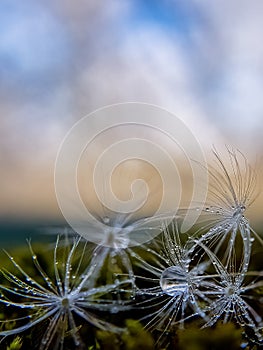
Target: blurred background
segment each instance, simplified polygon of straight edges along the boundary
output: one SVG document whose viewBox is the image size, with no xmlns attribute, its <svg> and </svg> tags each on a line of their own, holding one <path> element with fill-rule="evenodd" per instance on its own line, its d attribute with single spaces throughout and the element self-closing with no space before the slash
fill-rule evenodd
<svg viewBox="0 0 263 350">
<path fill-rule="evenodd" d="M 0 176 L 0 224 L 2 241 L 21 240 L 32 235 L 39 226 L 59 222 L 62 218 L 55 196 L 53 175 L 56 154 L 65 134 L 77 120 L 98 108 L 114 103 L 130 101 L 138 101 L 156 104 L 179 116 L 196 136 L 208 153 L 212 145 L 231 145 L 240 149 L 252 163 L 257 157 L 260 161 L 263 154 L 263 48 L 262 44 L 263 24 L 263 1 L 250 2 L 243 0 L 222 1 L 196 0 L 185 1 L 181 0 L 88 0 L 70 1 L 54 0 L 21 2 L 13 0 L 0 0 L 0 154 L 1 161 Z M 255 204 L 251 215 L 256 227 L 261 227 L 263 199 L 261 195 Z"/>
</svg>

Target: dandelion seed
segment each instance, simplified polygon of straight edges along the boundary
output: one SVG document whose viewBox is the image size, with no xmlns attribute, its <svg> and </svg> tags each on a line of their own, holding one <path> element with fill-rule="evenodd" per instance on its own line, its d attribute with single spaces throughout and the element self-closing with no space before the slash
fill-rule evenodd
<svg viewBox="0 0 263 350">
<path fill-rule="evenodd" d="M 205 215 L 208 219 L 209 223 L 201 228 L 198 232 L 202 236 L 198 239 L 198 243 L 204 243 L 210 247 L 217 254 L 221 248 L 227 243 L 222 261 L 228 266 L 235 249 L 235 244 L 238 234 L 241 236 L 244 250 L 244 256 L 247 262 L 250 260 L 251 248 L 254 236 L 263 244 L 263 241 L 251 227 L 249 221 L 244 215 L 248 207 L 252 204 L 256 197 L 255 193 L 256 189 L 256 173 L 248 163 L 243 154 L 238 151 L 227 149 L 229 161 L 229 169 L 215 149 L 213 152 L 217 163 L 217 167 L 212 167 L 210 171 L 211 183 L 211 188 L 210 192 L 211 200 L 211 205 L 207 205 L 204 210 Z"/>
<path fill-rule="evenodd" d="M 220 320 L 224 323 L 234 320 L 242 327 L 250 328 L 255 334 L 258 341 L 262 341 L 263 339 L 260 329 L 263 325 L 262 318 L 253 307 L 253 303 L 256 305 L 257 296 L 250 293 L 258 288 L 263 287 L 263 280 L 258 280 L 261 274 L 259 272 L 243 273 L 248 269 L 244 265 L 244 261 L 241 265 L 238 271 L 233 271 L 229 272 L 211 250 L 201 243 L 199 243 L 209 257 L 219 277 L 213 276 L 209 277 L 209 284 L 210 286 L 204 294 L 213 300 L 212 301 L 209 306 L 209 321 L 202 327 L 207 327 L 212 326 Z M 245 283 L 245 277 L 256 275 L 256 279 L 249 283 Z"/>
<path fill-rule="evenodd" d="M 147 288 L 142 288 L 137 291 L 137 296 L 148 297 L 145 301 L 135 303 L 135 306 L 148 311 L 148 315 L 142 319 L 147 320 L 146 328 L 150 330 L 158 329 L 162 331 L 161 335 L 157 342 L 161 342 L 166 332 L 170 330 L 176 324 L 182 327 L 186 319 L 196 316 L 207 319 L 202 304 L 207 305 L 209 299 L 205 293 L 207 286 L 205 271 L 207 266 L 205 261 L 193 267 L 191 265 L 191 256 L 186 245 L 182 245 L 177 220 L 175 219 L 169 227 L 164 226 L 163 238 L 161 244 L 157 243 L 158 247 L 149 250 L 152 260 L 155 264 L 147 262 L 136 253 L 132 254 L 137 261 L 137 264 L 149 274 L 149 277 L 141 276 L 137 276 L 137 279 L 150 283 L 154 286 Z M 156 311 L 151 312 L 152 309 Z"/>
<path fill-rule="evenodd" d="M 88 240 L 91 236 L 92 241 L 96 241 L 96 246 L 92 254 L 92 259 L 90 263 L 92 267 L 92 274 L 89 280 L 89 285 L 96 286 L 97 281 L 101 278 L 102 270 L 107 271 L 105 279 L 105 283 L 112 283 L 117 280 L 121 280 L 123 276 L 128 276 L 132 286 L 128 290 L 134 294 L 135 288 L 135 280 L 131 258 L 132 251 L 131 247 L 141 244 L 151 239 L 163 230 L 163 219 L 169 219 L 170 215 L 162 215 L 143 218 L 136 220 L 133 219 L 134 212 L 125 214 L 113 212 L 103 208 L 104 215 L 100 216 L 96 213 L 96 219 L 87 228 L 87 233 L 84 238 Z"/>
<path fill-rule="evenodd" d="M 7 337 L 5 336 L 14 335 L 27 330 L 43 322 L 48 322 L 47 328 L 44 334 L 39 347 L 40 350 L 53 349 L 63 349 L 64 340 L 66 333 L 70 332 L 75 346 L 79 349 L 82 345 L 76 322 L 74 317 L 82 318 L 86 322 L 101 329 L 116 332 L 120 331 L 121 329 L 101 319 L 96 313 L 96 311 L 104 311 L 119 310 L 120 306 L 119 302 L 107 297 L 109 294 L 114 293 L 115 290 L 121 288 L 120 283 L 105 285 L 95 288 L 89 285 L 89 280 L 92 275 L 92 266 L 83 269 L 82 262 L 85 252 L 85 246 L 76 268 L 73 268 L 73 259 L 78 247 L 80 243 L 80 239 L 75 239 L 66 257 L 62 262 L 58 260 L 58 249 L 59 237 L 55 246 L 53 259 L 54 279 L 50 278 L 42 268 L 30 245 L 33 263 L 38 273 L 42 280 L 42 283 L 28 275 L 22 267 L 11 257 L 9 258 L 18 272 L 19 276 L 5 270 L 2 273 L 9 283 L 9 286 L 0 285 L 2 294 L 0 301 L 2 303 L 20 309 L 26 309 L 29 314 L 16 320 L 16 328 L 5 330 L 0 331 L 0 336 Z M 14 320 L 8 320 L 9 323 Z"/>
<path fill-rule="evenodd" d="M 134 274 L 131 260 L 132 246 L 135 246 L 150 239 L 155 235 L 163 230 L 160 217 L 149 217 L 129 222 L 129 215 L 117 215 L 117 216 L 109 220 L 105 227 L 104 234 L 105 238 L 98 246 L 96 249 L 96 254 L 101 261 L 106 260 L 109 255 L 116 261 L 120 260 L 119 266 L 122 265 L 121 269 L 122 273 L 128 273 L 129 279 L 134 281 Z M 108 270 L 112 270 L 112 266 L 108 266 Z"/>
</svg>

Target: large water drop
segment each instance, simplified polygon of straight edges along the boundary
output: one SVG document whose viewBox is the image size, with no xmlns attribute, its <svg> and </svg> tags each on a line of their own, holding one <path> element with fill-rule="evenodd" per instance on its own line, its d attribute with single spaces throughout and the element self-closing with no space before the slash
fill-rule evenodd
<svg viewBox="0 0 263 350">
<path fill-rule="evenodd" d="M 164 293 L 169 295 L 172 296 L 181 295 L 186 292 L 187 292 L 189 284 L 188 283 L 188 272 L 183 267 L 179 266 L 171 266 L 167 268 L 166 268 L 163 272 L 160 279 L 160 285 Z"/>
</svg>

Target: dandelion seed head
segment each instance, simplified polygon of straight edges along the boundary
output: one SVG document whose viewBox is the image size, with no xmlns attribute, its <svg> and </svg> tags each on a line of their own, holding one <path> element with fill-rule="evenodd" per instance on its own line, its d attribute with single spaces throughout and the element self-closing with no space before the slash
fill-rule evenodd
<svg viewBox="0 0 263 350">
<path fill-rule="evenodd" d="M 263 244 L 263 241 L 252 228 L 249 221 L 246 216 L 247 210 L 256 198 L 257 173 L 248 162 L 244 155 L 240 152 L 227 147 L 227 159 L 223 158 L 215 149 L 213 152 L 216 164 L 210 167 L 209 171 L 210 177 L 210 185 L 209 196 L 204 210 L 200 218 L 202 225 L 195 235 L 199 237 L 198 242 L 204 243 L 217 254 L 226 267 L 230 266 L 235 254 L 239 254 L 236 260 L 243 261 L 242 268 L 244 273 L 247 271 L 250 261 L 252 245 L 255 237 Z M 236 241 L 241 237 L 243 249 L 236 249 Z"/>
<path fill-rule="evenodd" d="M 50 349 L 53 343 L 54 349 L 58 349 L 58 342 L 62 350 L 66 332 L 69 332 L 72 336 L 75 346 L 78 346 L 81 342 L 75 317 L 82 318 L 83 321 L 104 330 L 119 331 L 121 329 L 105 321 L 96 315 L 96 311 L 106 310 L 110 310 L 115 307 L 116 313 L 120 308 L 112 298 L 107 299 L 107 295 L 113 295 L 123 281 L 115 281 L 115 284 L 107 284 L 94 287 L 93 278 L 93 266 L 89 264 L 86 266 L 83 262 L 86 245 L 80 249 L 80 256 L 77 252 L 81 239 L 79 238 L 74 240 L 72 247 L 68 247 L 62 256 L 62 260 L 58 259 L 58 238 L 54 251 L 53 261 L 54 277 L 49 277 L 41 266 L 36 255 L 30 246 L 34 265 L 39 275 L 38 277 L 42 278 L 42 283 L 27 274 L 23 268 L 12 259 L 13 265 L 19 271 L 19 276 L 7 271 L 3 272 L 4 276 L 12 286 L 0 286 L 2 293 L 0 300 L 4 305 L 27 310 L 26 316 L 18 320 L 18 324 L 12 329 L 0 330 L 0 336 L 14 335 L 27 330 L 43 322 L 48 322 L 47 328 L 43 335 L 41 342 L 40 349 L 45 350 Z M 74 261 L 75 255 L 79 256 L 79 262 Z"/>
<path fill-rule="evenodd" d="M 107 225 L 104 230 L 104 237 L 100 243 L 101 246 L 109 247 L 117 250 L 120 249 L 125 249 L 129 246 L 130 240 L 130 239 L 129 235 L 132 230 L 132 226 L 126 227 L 113 226 L 109 226 Z"/>
<path fill-rule="evenodd" d="M 230 285 L 228 285 L 224 290 L 224 292 L 227 298 L 228 297 L 234 297 L 239 295 L 240 293 L 240 289 L 234 284 Z"/>
<path fill-rule="evenodd" d="M 71 300 L 67 297 L 63 297 L 61 300 L 61 304 L 63 308 L 68 309 L 71 303 Z"/>
<path fill-rule="evenodd" d="M 185 320 L 197 316 L 206 320 L 206 313 L 203 308 L 207 307 L 208 298 L 205 292 L 207 288 L 204 275 L 207 265 L 204 261 L 200 262 L 196 259 L 196 265 L 192 265 L 193 244 L 182 243 L 183 236 L 179 229 L 179 223 L 176 219 L 171 222 L 169 226 L 165 226 L 160 240 L 155 241 L 157 245 L 154 249 L 147 250 L 152 257 L 151 263 L 150 263 L 139 257 L 134 256 L 139 260 L 141 267 L 154 276 L 152 280 L 152 286 L 139 290 L 137 294 L 142 295 L 147 299 L 137 304 L 139 306 L 147 307 L 148 313 L 144 318 L 147 319 L 146 329 L 150 330 L 157 329 L 162 332 L 157 343 L 164 337 L 166 332 L 172 327 L 176 325 L 183 328 Z M 147 282 L 150 283 L 150 278 L 147 278 Z M 136 276 L 139 279 L 145 277 Z M 150 311 L 152 306 L 153 312 Z"/>
</svg>

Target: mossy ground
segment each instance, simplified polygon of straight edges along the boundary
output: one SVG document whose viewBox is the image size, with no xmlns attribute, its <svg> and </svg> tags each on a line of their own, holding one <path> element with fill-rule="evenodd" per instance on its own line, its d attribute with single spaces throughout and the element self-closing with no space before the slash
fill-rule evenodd
<svg viewBox="0 0 263 350">
<path fill-rule="evenodd" d="M 256 349 L 261 347 L 249 342 L 244 335 L 244 330 L 239 328 L 235 323 L 221 324 L 211 328 L 204 329 L 200 329 L 200 324 L 198 319 L 185 324 L 185 329 L 173 329 L 166 333 L 162 344 L 157 346 L 155 341 L 160 337 L 160 332 L 156 329 L 152 334 L 144 330 L 143 324 L 138 321 L 139 313 L 132 311 L 126 311 L 119 313 L 105 316 L 112 322 L 126 328 L 122 333 L 118 334 L 112 332 L 99 330 L 88 324 L 83 324 L 81 320 L 77 320 L 79 328 L 79 332 L 87 350 L 129 350 L 142 349 L 146 350 L 157 349 L 200 350 L 234 349 Z M 0 349 L 7 350 L 19 350 L 38 349 L 40 340 L 46 328 L 47 324 L 43 323 L 22 334 L 4 339 L 0 345 Z M 26 269 L 27 273 L 41 282 L 41 276 L 38 275 L 32 263 L 32 259 L 27 246 L 23 246 L 15 249 L 11 252 L 17 262 Z M 53 276 L 52 249 L 47 249 L 46 245 L 41 243 L 34 245 L 34 249 L 42 266 L 49 275 Z M 1 320 L 13 319 L 17 317 L 21 317 L 20 311 L 16 308 L 0 305 L 0 316 Z M 262 264 L 260 250 L 256 249 L 252 260 L 253 265 L 253 269 L 259 269 Z M 3 253 L 1 256 L 1 266 L 9 270 L 15 271 L 8 257 Z M 70 336 L 70 331 L 66 336 L 64 350 L 70 350 L 75 349 Z M 4 327 L 11 329 L 15 326 L 14 322 L 9 322 Z M 263 297 L 263 290 L 258 290 L 259 297 Z"/>
</svg>

